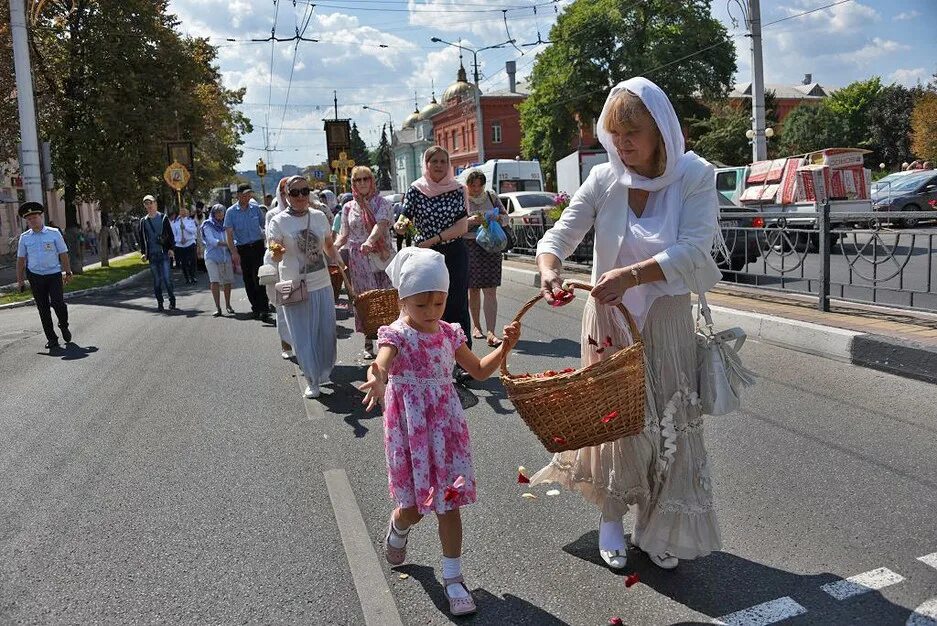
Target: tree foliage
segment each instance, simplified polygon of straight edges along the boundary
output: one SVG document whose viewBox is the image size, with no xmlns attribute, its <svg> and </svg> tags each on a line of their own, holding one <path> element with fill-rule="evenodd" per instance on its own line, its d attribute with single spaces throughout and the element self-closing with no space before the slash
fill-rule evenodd
<svg viewBox="0 0 937 626">
<path fill-rule="evenodd" d="M 370 154 L 365 142 L 361 137 L 356 124 L 353 121 L 350 133 L 348 157 L 354 161 L 356 165 L 360 165 L 371 166 L 372 162 Z"/>
<path fill-rule="evenodd" d="M 855 81 L 844 87 L 833 92 L 825 101 L 825 105 L 840 118 L 844 125 L 846 132 L 844 146 L 853 147 L 870 148 L 870 142 L 869 129 L 871 120 L 870 115 L 883 89 L 880 78 L 876 76 L 864 81 Z"/>
<path fill-rule="evenodd" d="M 911 115 L 912 137 L 912 147 L 915 154 L 921 159 L 937 162 L 937 91 L 927 91 L 918 98 Z"/>
<path fill-rule="evenodd" d="M 377 179 L 378 189 L 384 190 L 388 190 L 392 188 L 391 172 L 391 165 L 393 157 L 386 130 L 386 124 L 382 128 L 381 137 L 376 151 L 377 153 L 375 162 L 378 168 Z"/>
<path fill-rule="evenodd" d="M 726 165 L 743 165 L 751 161 L 752 149 L 749 140 L 745 134 L 751 128 L 750 113 L 725 103 L 712 107 L 710 116 L 694 120 L 691 126 L 691 134 L 695 139 L 692 146 L 694 151 L 707 160 L 719 162 Z"/>
<path fill-rule="evenodd" d="M 868 148 L 873 150 L 873 160 L 877 170 L 877 163 L 885 163 L 887 170 L 895 171 L 903 162 L 909 162 L 913 160 L 911 145 L 911 113 L 914 108 L 914 100 L 921 95 L 922 89 L 918 87 L 909 89 L 897 84 L 893 84 L 882 88 L 874 102 L 869 106 L 868 121 Z"/>
<path fill-rule="evenodd" d="M 848 146 L 848 132 L 845 122 L 841 116 L 830 109 L 824 102 L 819 105 L 802 104 L 793 109 L 784 120 L 781 136 L 779 141 L 782 154 L 789 155 L 799 154 L 832 147 Z"/>
<path fill-rule="evenodd" d="M 677 3 L 670 0 L 574 0 L 559 17 L 549 36 L 552 44 L 538 56 L 529 79 L 531 94 L 520 107 L 523 133 L 522 149 L 526 158 L 538 158 L 547 171 L 552 171 L 556 160 L 568 154 L 578 129 L 575 115 L 587 123 L 599 116 L 610 86 L 634 76 L 643 75 L 654 81 L 668 94 L 679 114 L 688 118 L 699 106 L 694 95 L 715 99 L 725 96 L 736 68 L 735 52 L 724 26 L 711 15 L 711 0 L 691 0 Z"/>
</svg>

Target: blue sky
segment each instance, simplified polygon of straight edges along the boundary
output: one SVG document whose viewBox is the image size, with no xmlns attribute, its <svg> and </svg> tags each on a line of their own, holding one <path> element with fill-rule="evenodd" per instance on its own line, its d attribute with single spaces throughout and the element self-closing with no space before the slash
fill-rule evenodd
<svg viewBox="0 0 937 626">
<path fill-rule="evenodd" d="M 479 48 L 507 40 L 502 8 L 507 8 L 507 26 L 518 44 L 547 39 L 557 11 L 562 12 L 571 0 L 403 0 L 323 0 L 312 10 L 306 0 L 279 0 L 278 6 L 271 0 L 172 0 L 169 9 L 180 17 L 182 32 L 206 37 L 220 46 L 219 62 L 227 87 L 247 87 L 244 109 L 256 129 L 246 140 L 240 169 L 252 167 L 268 145 L 270 165 L 317 163 L 324 159 L 325 142 L 321 119 L 332 114 L 332 90 L 338 90 L 340 116 L 355 119 L 367 144 L 375 146 L 388 115 L 361 109 L 365 103 L 389 112 L 397 129 L 413 108 L 414 91 L 421 107 L 428 103 L 434 84 L 437 96 L 455 79 L 459 50 L 429 41 L 433 36 Z M 906 85 L 925 83 L 937 69 L 937 0 L 853 0 L 801 15 L 837 0 L 762 0 L 765 83 L 797 84 L 807 72 L 824 86 L 837 87 L 875 75 Z M 480 53 L 483 92 L 507 87 L 504 61 L 517 60 L 519 80 L 524 80 L 542 46 L 496 49 Z M 712 13 L 737 35 L 738 82 L 750 81 L 750 55 L 743 25 L 733 26 L 732 17 L 742 20 L 737 4 L 715 0 Z M 249 43 L 244 40 L 269 37 L 276 16 L 276 36 L 289 38 L 308 19 L 304 36 L 320 42 Z"/>
</svg>

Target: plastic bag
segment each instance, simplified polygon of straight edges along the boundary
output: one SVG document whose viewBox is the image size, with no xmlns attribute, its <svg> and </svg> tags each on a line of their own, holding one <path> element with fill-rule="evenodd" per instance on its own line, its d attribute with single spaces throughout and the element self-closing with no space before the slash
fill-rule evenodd
<svg viewBox="0 0 937 626">
<path fill-rule="evenodd" d="M 497 253 L 503 251 L 507 246 L 507 236 L 497 219 L 498 214 L 495 212 L 486 214 L 486 223 L 480 227 L 476 236 L 476 242 L 487 252 L 491 254 Z"/>
</svg>

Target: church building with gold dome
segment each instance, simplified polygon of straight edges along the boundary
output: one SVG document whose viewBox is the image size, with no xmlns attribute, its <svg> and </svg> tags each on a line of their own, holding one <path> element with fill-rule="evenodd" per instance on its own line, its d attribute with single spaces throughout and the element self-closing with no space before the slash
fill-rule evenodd
<svg viewBox="0 0 937 626">
<path fill-rule="evenodd" d="M 416 101 L 413 113 L 405 120 L 402 128 L 394 134 L 392 147 L 395 159 L 397 191 L 405 191 L 411 183 L 421 176 L 421 160 L 423 152 L 435 143 L 447 149 L 456 174 L 469 167 L 479 164 L 476 128 L 475 85 L 468 82 L 465 68 L 460 64 L 456 80 L 443 93 L 441 103 L 437 101 L 434 93 L 431 101 L 420 110 Z M 528 95 L 516 89 L 514 62 L 507 62 L 509 89 L 479 94 L 484 142 L 484 159 L 513 159 L 520 155 L 520 117 L 517 107 Z"/>
</svg>

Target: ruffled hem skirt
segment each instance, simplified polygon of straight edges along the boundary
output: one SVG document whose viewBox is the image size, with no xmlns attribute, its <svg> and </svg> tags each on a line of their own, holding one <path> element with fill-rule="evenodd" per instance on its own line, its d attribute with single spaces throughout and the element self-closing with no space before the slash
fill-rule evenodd
<svg viewBox="0 0 937 626">
<path fill-rule="evenodd" d="M 669 553 L 684 561 L 704 556 L 721 547 L 720 533 L 713 506 L 711 484 L 697 390 L 696 348 L 689 295 L 658 297 L 649 311 L 642 335 L 645 347 L 647 400 L 644 431 L 640 434 L 597 446 L 556 454 L 550 464 L 532 477 L 532 484 L 555 483 L 579 492 L 601 510 L 605 519 L 624 516 L 630 504 L 638 507 L 633 542 L 649 554 Z M 629 345 L 631 341 L 625 320 L 616 308 L 599 305 L 589 298 L 584 312 L 581 341 L 583 367 L 610 355 L 598 354 L 588 340 L 591 335 L 600 346 L 608 336 L 614 345 Z"/>
</svg>

